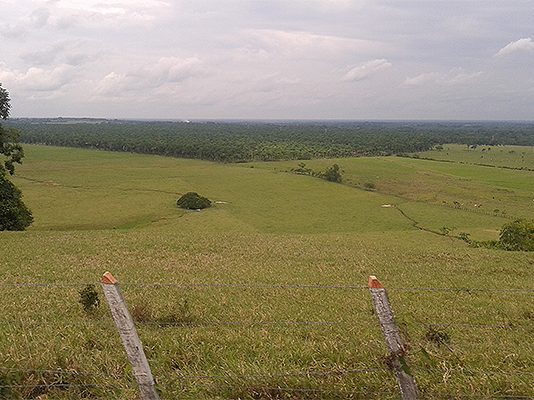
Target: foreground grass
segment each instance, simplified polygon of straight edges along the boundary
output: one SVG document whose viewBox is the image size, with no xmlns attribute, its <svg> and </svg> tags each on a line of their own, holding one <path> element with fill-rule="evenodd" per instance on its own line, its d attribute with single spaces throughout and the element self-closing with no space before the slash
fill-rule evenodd
<svg viewBox="0 0 534 400">
<path fill-rule="evenodd" d="M 163 398 L 210 399 L 398 399 L 395 379 L 384 363 L 386 351 L 367 289 L 305 288 L 284 289 L 270 284 L 347 285 L 365 286 L 368 274 L 376 274 L 390 290 L 390 296 L 399 324 L 410 345 L 410 362 L 424 398 L 531 396 L 534 355 L 528 338 L 534 333 L 534 305 L 531 292 L 439 291 L 409 291 L 405 288 L 453 287 L 489 289 L 532 288 L 534 261 L 530 254 L 468 248 L 460 241 L 419 230 L 394 209 L 380 207 L 393 201 L 422 220 L 474 214 L 480 219 L 474 231 L 497 227 L 501 218 L 447 207 L 398 197 L 281 172 L 285 167 L 238 166 L 90 151 L 29 147 L 27 161 L 17 178 L 36 217 L 36 225 L 26 233 L 0 232 L 2 307 L 0 322 L 0 385 L 25 385 L 0 389 L 0 398 L 33 398 L 47 394 L 49 399 L 106 398 L 135 399 L 137 391 L 125 356 L 105 305 L 86 316 L 77 300 L 85 283 L 96 282 L 104 270 L 111 270 L 123 284 L 124 297 L 140 321 L 137 325 Z M 181 212 L 173 206 L 178 194 L 192 189 L 224 203 L 204 212 Z M 156 286 L 168 284 L 240 283 L 258 287 Z M 450 337 L 450 343 L 439 343 L 426 339 L 431 326 Z M 11 287 L 14 282 L 54 283 L 61 286 Z M 416 169 L 418 160 L 401 160 Z M 364 167 L 355 164 L 353 180 Z M 390 162 L 370 158 L 369 163 Z"/>
</svg>

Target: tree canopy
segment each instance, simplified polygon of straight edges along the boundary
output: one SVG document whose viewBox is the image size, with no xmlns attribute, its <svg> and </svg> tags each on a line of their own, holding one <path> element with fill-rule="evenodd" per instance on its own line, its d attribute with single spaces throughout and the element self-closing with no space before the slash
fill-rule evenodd
<svg viewBox="0 0 534 400">
<path fill-rule="evenodd" d="M 33 218 L 30 211 L 23 202 L 21 192 L 8 178 L 8 173 L 12 176 L 15 172 L 15 163 L 20 164 L 24 155 L 22 147 L 18 142 L 21 133 L 16 129 L 10 127 L 6 128 L 0 123 L 0 165 L 0 231 L 5 230 L 23 230 L 33 222 Z M 9 93 L 0 85 L 0 118 L 4 120 L 8 118 L 10 110 L 10 102 Z"/>
<path fill-rule="evenodd" d="M 177 206 L 181 208 L 193 210 L 196 209 L 204 209 L 212 206 L 211 202 L 207 197 L 202 196 L 195 192 L 189 192 L 181 196 L 177 201 Z"/>
</svg>

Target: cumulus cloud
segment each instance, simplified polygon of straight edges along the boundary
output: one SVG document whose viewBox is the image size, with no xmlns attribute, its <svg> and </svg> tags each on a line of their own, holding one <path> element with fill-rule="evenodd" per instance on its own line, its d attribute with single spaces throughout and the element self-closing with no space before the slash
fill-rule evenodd
<svg viewBox="0 0 534 400">
<path fill-rule="evenodd" d="M 406 78 L 401 86 L 408 87 L 424 86 L 429 84 L 448 85 L 457 85 L 466 83 L 475 80 L 484 73 L 481 71 L 467 73 L 460 69 L 453 69 L 446 73 L 433 72 L 423 73 L 413 77 Z"/>
<path fill-rule="evenodd" d="M 359 81 L 365 79 L 374 74 L 380 71 L 390 68 L 393 65 L 385 59 L 376 59 L 367 62 L 363 64 L 352 68 L 343 76 L 343 80 L 348 81 Z"/>
<path fill-rule="evenodd" d="M 534 51 L 534 40 L 529 37 L 527 38 L 523 38 L 516 41 L 510 43 L 504 47 L 499 50 L 494 56 L 499 57 L 505 56 L 512 53 L 519 52 L 527 52 Z"/>
<path fill-rule="evenodd" d="M 117 29 L 127 26 L 145 26 L 154 25 L 157 21 L 166 17 L 171 6 L 170 2 L 159 0 L 115 0 L 111 2 L 103 2 L 99 0 L 73 0 L 51 1 L 39 0 L 35 2 L 40 6 L 35 8 L 26 16 L 19 18 L 15 24 L 2 30 L 4 36 L 16 34 L 20 35 L 19 31 L 26 32 L 30 27 L 37 28 L 51 27 L 60 29 L 85 27 L 90 28 L 103 27 Z"/>
<path fill-rule="evenodd" d="M 199 76 L 205 73 L 205 68 L 201 60 L 195 57 L 184 58 L 174 57 L 162 57 L 155 63 L 148 64 L 134 70 L 124 73 L 111 72 L 107 75 L 97 84 L 96 91 L 99 95 L 118 97 L 125 96 L 132 92 L 143 90 L 155 89 L 168 84 L 176 84 L 196 76 Z"/>
<path fill-rule="evenodd" d="M 20 55 L 20 58 L 31 65 L 42 65 L 57 64 L 80 65 L 90 60 L 91 59 L 91 55 L 80 50 L 81 48 L 85 47 L 84 44 L 77 41 L 60 41 L 46 48 L 39 50 L 27 52 Z"/>
<path fill-rule="evenodd" d="M 9 68 L 4 64 L 0 64 L 0 81 L 4 83 L 8 86 L 27 91 L 34 92 L 48 92 L 58 90 L 70 82 L 74 74 L 74 70 L 72 66 L 63 64 L 47 69 L 32 67 L 25 71 L 14 70 Z"/>
</svg>

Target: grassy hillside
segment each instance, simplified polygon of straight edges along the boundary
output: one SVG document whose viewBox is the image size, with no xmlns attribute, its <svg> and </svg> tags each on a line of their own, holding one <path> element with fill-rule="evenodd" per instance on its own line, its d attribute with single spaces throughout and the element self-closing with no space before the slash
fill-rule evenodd
<svg viewBox="0 0 534 400">
<path fill-rule="evenodd" d="M 497 167 L 525 169 L 534 169 L 534 146 L 470 146 L 454 144 L 447 144 L 440 150 L 436 149 L 419 153 L 420 157 L 451 161 L 460 163 L 479 164 L 491 165 Z"/>
<path fill-rule="evenodd" d="M 399 158 L 342 159 L 347 186 L 285 172 L 296 163 L 226 165 L 190 160 L 26 145 L 27 157 L 16 178 L 37 221 L 28 232 L 0 232 L 2 307 L 0 319 L 0 398 L 46 398 L 51 399 L 106 398 L 136 399 L 136 388 L 131 372 L 105 303 L 92 315 L 86 315 L 78 301 L 78 291 L 110 269 L 123 284 L 124 297 L 139 320 L 138 329 L 163 398 L 206 399 L 398 399 L 395 380 L 384 361 L 387 353 L 365 284 L 369 274 L 375 274 L 386 284 L 399 324 L 411 347 L 409 360 L 424 398 L 519 398 L 531 396 L 534 355 L 528 339 L 534 333 L 533 264 L 532 254 L 468 248 L 463 241 L 419 229 L 413 224 L 435 230 L 447 225 L 480 237 L 494 237 L 497 229 L 511 216 L 528 214 L 527 193 L 533 189 L 526 172 L 492 169 L 493 175 L 481 167 Z M 191 189 L 221 203 L 203 212 L 185 212 L 174 207 L 179 195 Z M 475 201 L 506 203 L 506 215 L 481 212 L 470 204 Z M 441 344 L 427 338 L 436 330 L 449 336 L 450 342 Z M 308 166 L 319 169 L 331 164 L 334 160 L 310 161 Z M 361 190 L 361 185 L 372 180 L 377 191 Z M 51 283 L 47 286 L 12 286 L 16 283 Z M 482 290 L 426 290 L 430 288 L 473 288 Z M 448 203 L 454 199 L 462 204 L 458 210 Z M 511 288 L 525 288 L 531 291 L 507 291 Z"/>
</svg>

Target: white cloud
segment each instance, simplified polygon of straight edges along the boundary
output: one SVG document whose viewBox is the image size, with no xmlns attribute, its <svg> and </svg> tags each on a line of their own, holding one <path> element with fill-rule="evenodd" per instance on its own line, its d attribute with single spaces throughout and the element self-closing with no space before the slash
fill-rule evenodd
<svg viewBox="0 0 534 400">
<path fill-rule="evenodd" d="M 449 86 L 467 83 L 474 80 L 483 75 L 482 71 L 470 73 L 463 72 L 463 69 L 453 69 L 446 73 L 431 72 L 429 73 L 423 73 L 413 77 L 405 79 L 401 86 L 408 87 L 424 86 L 430 84 L 434 84 Z"/>
<path fill-rule="evenodd" d="M 20 31 L 26 31 L 30 27 L 37 28 L 52 27 L 62 29 L 73 27 L 100 28 L 104 27 L 114 29 L 118 29 L 130 26 L 153 26 L 160 20 L 168 16 L 171 3 L 160 0 L 115 0 L 111 2 L 104 2 L 100 0 L 67 0 L 55 1 L 37 0 L 38 5 L 26 16 L 19 18 L 16 23 L 2 29 L 3 36 L 12 35 L 20 35 Z"/>
<path fill-rule="evenodd" d="M 327 55 L 344 55 L 349 52 L 369 53 L 382 50 L 385 46 L 380 42 L 355 38 L 316 34 L 311 32 L 303 31 L 291 31 L 267 29 L 253 29 L 243 31 L 243 40 L 248 41 L 253 45 L 268 51 L 295 57 L 300 57 L 305 54 L 315 57 L 321 57 Z"/>
<path fill-rule="evenodd" d="M 499 50 L 494 56 L 499 57 L 505 56 L 512 53 L 519 52 L 523 52 L 534 51 L 534 43 L 533 39 L 529 37 L 530 38 L 523 38 L 516 41 L 510 43 L 504 47 Z"/>
<path fill-rule="evenodd" d="M 32 92 L 46 92 L 55 91 L 61 88 L 70 82 L 74 74 L 74 70 L 72 66 L 63 64 L 47 69 L 32 67 L 25 71 L 13 70 L 9 68 L 4 64 L 0 64 L 0 81 L 6 85 L 14 88 Z"/>
<path fill-rule="evenodd" d="M 88 53 L 84 53 L 83 49 L 88 48 L 85 43 L 77 41 L 60 41 L 46 48 L 21 54 L 20 58 L 31 65 L 65 64 L 72 65 L 79 65 L 90 60 L 92 56 Z"/>
<path fill-rule="evenodd" d="M 348 81 L 359 81 L 365 79 L 370 76 L 380 71 L 390 68 L 393 65 L 385 59 L 376 59 L 367 62 L 359 66 L 355 67 L 351 69 L 343 76 L 343 80 Z"/>
<path fill-rule="evenodd" d="M 179 83 L 193 77 L 202 75 L 206 73 L 205 68 L 201 60 L 195 57 L 184 58 L 174 57 L 163 57 L 153 64 L 151 63 L 125 73 L 120 73 L 112 72 L 105 76 L 96 86 L 96 92 L 100 95 L 116 97 L 127 96 L 129 93 L 159 88 L 165 85 Z"/>
</svg>

